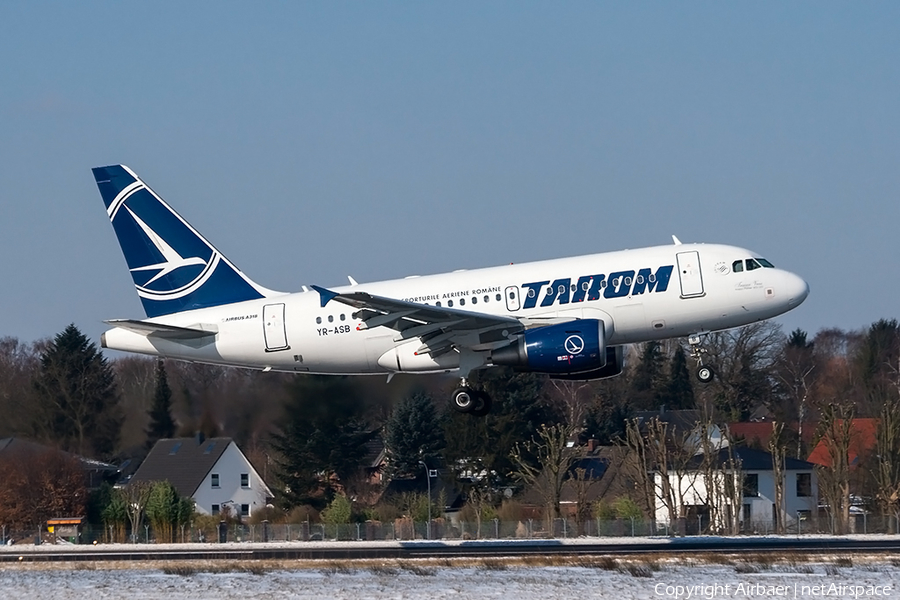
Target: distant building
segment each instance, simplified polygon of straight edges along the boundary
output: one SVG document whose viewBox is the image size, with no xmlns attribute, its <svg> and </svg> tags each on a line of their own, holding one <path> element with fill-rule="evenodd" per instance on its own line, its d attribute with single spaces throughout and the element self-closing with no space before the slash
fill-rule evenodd
<svg viewBox="0 0 900 600">
<path fill-rule="evenodd" d="M 24 458 L 50 452 L 59 452 L 63 455 L 72 457 L 78 460 L 84 473 L 86 487 L 90 490 L 98 488 L 104 481 L 115 482 L 119 473 L 119 468 L 112 464 L 60 451 L 52 447 L 18 437 L 0 438 L 0 458 L 10 457 L 16 460 L 23 460 Z"/>
<path fill-rule="evenodd" d="M 859 466 L 860 460 L 868 454 L 873 453 L 877 444 L 878 419 L 872 418 L 855 418 L 850 422 L 849 431 L 850 436 L 847 457 L 851 469 Z M 832 458 L 826 441 L 822 439 L 816 446 L 808 457 L 808 461 L 825 467 L 832 467 Z M 843 419 L 837 419 L 834 423 L 834 429 L 839 432 L 843 426 Z"/>
<path fill-rule="evenodd" d="M 721 490 L 726 488 L 725 480 L 735 476 L 729 459 L 732 455 L 738 465 L 741 481 L 736 483 L 742 487 L 741 506 L 730 506 L 727 499 L 723 497 L 725 512 L 731 514 L 736 510 L 745 531 L 754 530 L 772 531 L 780 518 L 786 527 L 796 527 L 797 519 L 808 519 L 815 515 L 818 495 L 818 485 L 814 465 L 805 461 L 789 458 L 785 458 L 784 479 L 784 507 L 780 514 L 775 502 L 775 481 L 772 455 L 763 451 L 746 448 L 720 449 L 714 459 L 716 483 Z M 678 513 L 686 517 L 689 528 L 703 523 L 704 528 L 708 522 L 703 519 L 709 515 L 707 481 L 699 467 L 703 456 L 698 454 L 689 467 L 679 472 L 670 471 L 668 475 L 670 486 L 677 491 L 676 496 L 682 503 L 676 507 Z M 666 505 L 661 499 L 662 477 L 658 471 L 653 476 L 657 493 L 656 518 L 658 523 L 672 527 Z M 719 516 L 727 520 L 727 513 Z"/>
<path fill-rule="evenodd" d="M 216 516 L 227 511 L 234 516 L 249 517 L 256 511 L 265 507 L 272 497 L 272 492 L 237 445 L 231 438 L 221 437 L 205 439 L 201 435 L 193 438 L 176 438 L 159 440 L 130 480 L 129 485 L 138 482 L 169 481 L 182 497 L 188 497 L 194 500 L 197 512 Z"/>
</svg>

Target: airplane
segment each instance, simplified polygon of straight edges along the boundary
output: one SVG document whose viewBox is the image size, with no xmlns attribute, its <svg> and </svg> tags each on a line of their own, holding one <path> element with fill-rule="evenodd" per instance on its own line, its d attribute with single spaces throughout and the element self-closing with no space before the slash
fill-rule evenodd
<svg viewBox="0 0 900 600">
<path fill-rule="evenodd" d="M 460 385 L 451 395 L 451 406 L 458 411 L 484 417 L 491 409 L 491 397 L 469 385 L 468 378 L 475 370 L 501 365 L 562 379 L 585 380 L 617 376 L 624 368 L 624 345 L 655 340 L 687 337 L 700 382 L 710 382 L 715 374 L 703 360 L 703 339 L 709 332 L 738 327 L 780 315 L 800 305 L 809 294 L 808 284 L 796 274 L 777 268 L 757 253 L 724 244 L 683 244 L 674 235 L 669 245 L 359 284 L 349 276 L 349 285 L 331 288 L 312 285 L 292 294 L 270 290 L 253 282 L 124 164 L 93 168 L 94 176 L 147 318 L 104 321 L 112 327 L 100 337 L 104 348 L 188 361 L 292 373 L 348 375 L 384 375 L 458 372 Z"/>
</svg>

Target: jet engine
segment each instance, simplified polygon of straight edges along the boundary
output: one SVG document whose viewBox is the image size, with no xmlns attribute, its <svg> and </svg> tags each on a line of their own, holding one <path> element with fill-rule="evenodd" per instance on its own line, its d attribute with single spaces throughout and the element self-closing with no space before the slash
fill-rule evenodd
<svg viewBox="0 0 900 600">
<path fill-rule="evenodd" d="M 511 366 L 530 371 L 564 376 L 597 372 L 607 368 L 608 354 L 605 344 L 605 331 L 603 321 L 596 319 L 582 319 L 569 322 L 527 330 L 517 341 L 493 351 L 491 357 L 493 364 Z"/>
<path fill-rule="evenodd" d="M 550 374 L 551 379 L 570 380 L 582 381 L 606 378 L 615 376 L 620 374 L 624 367 L 624 351 L 622 346 L 606 346 L 606 364 L 604 367 L 590 371 L 572 374 Z"/>
</svg>

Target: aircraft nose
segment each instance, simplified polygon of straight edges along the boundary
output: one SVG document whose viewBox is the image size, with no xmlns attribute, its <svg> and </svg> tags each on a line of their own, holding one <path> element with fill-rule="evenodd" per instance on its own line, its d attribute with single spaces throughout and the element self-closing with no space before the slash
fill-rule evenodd
<svg viewBox="0 0 900 600">
<path fill-rule="evenodd" d="M 802 303 L 807 297 L 809 293 L 809 286 L 807 282 L 800 277 L 792 273 L 787 273 L 787 278 L 786 287 L 788 291 L 789 302 L 789 306 L 794 307 Z"/>
</svg>

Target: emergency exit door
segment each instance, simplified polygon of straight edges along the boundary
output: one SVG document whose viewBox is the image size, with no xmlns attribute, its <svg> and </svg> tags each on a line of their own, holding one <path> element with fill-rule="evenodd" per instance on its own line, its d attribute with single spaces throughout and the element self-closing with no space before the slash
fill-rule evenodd
<svg viewBox="0 0 900 600">
<path fill-rule="evenodd" d="M 266 348 L 266 352 L 271 352 L 290 349 L 286 337 L 285 312 L 285 304 L 264 305 L 263 312 L 264 333 Z"/>
<path fill-rule="evenodd" d="M 698 251 L 690 251 L 686 252 L 681 252 L 676 254 L 682 298 L 696 297 L 704 295 L 704 289 Z"/>
</svg>

